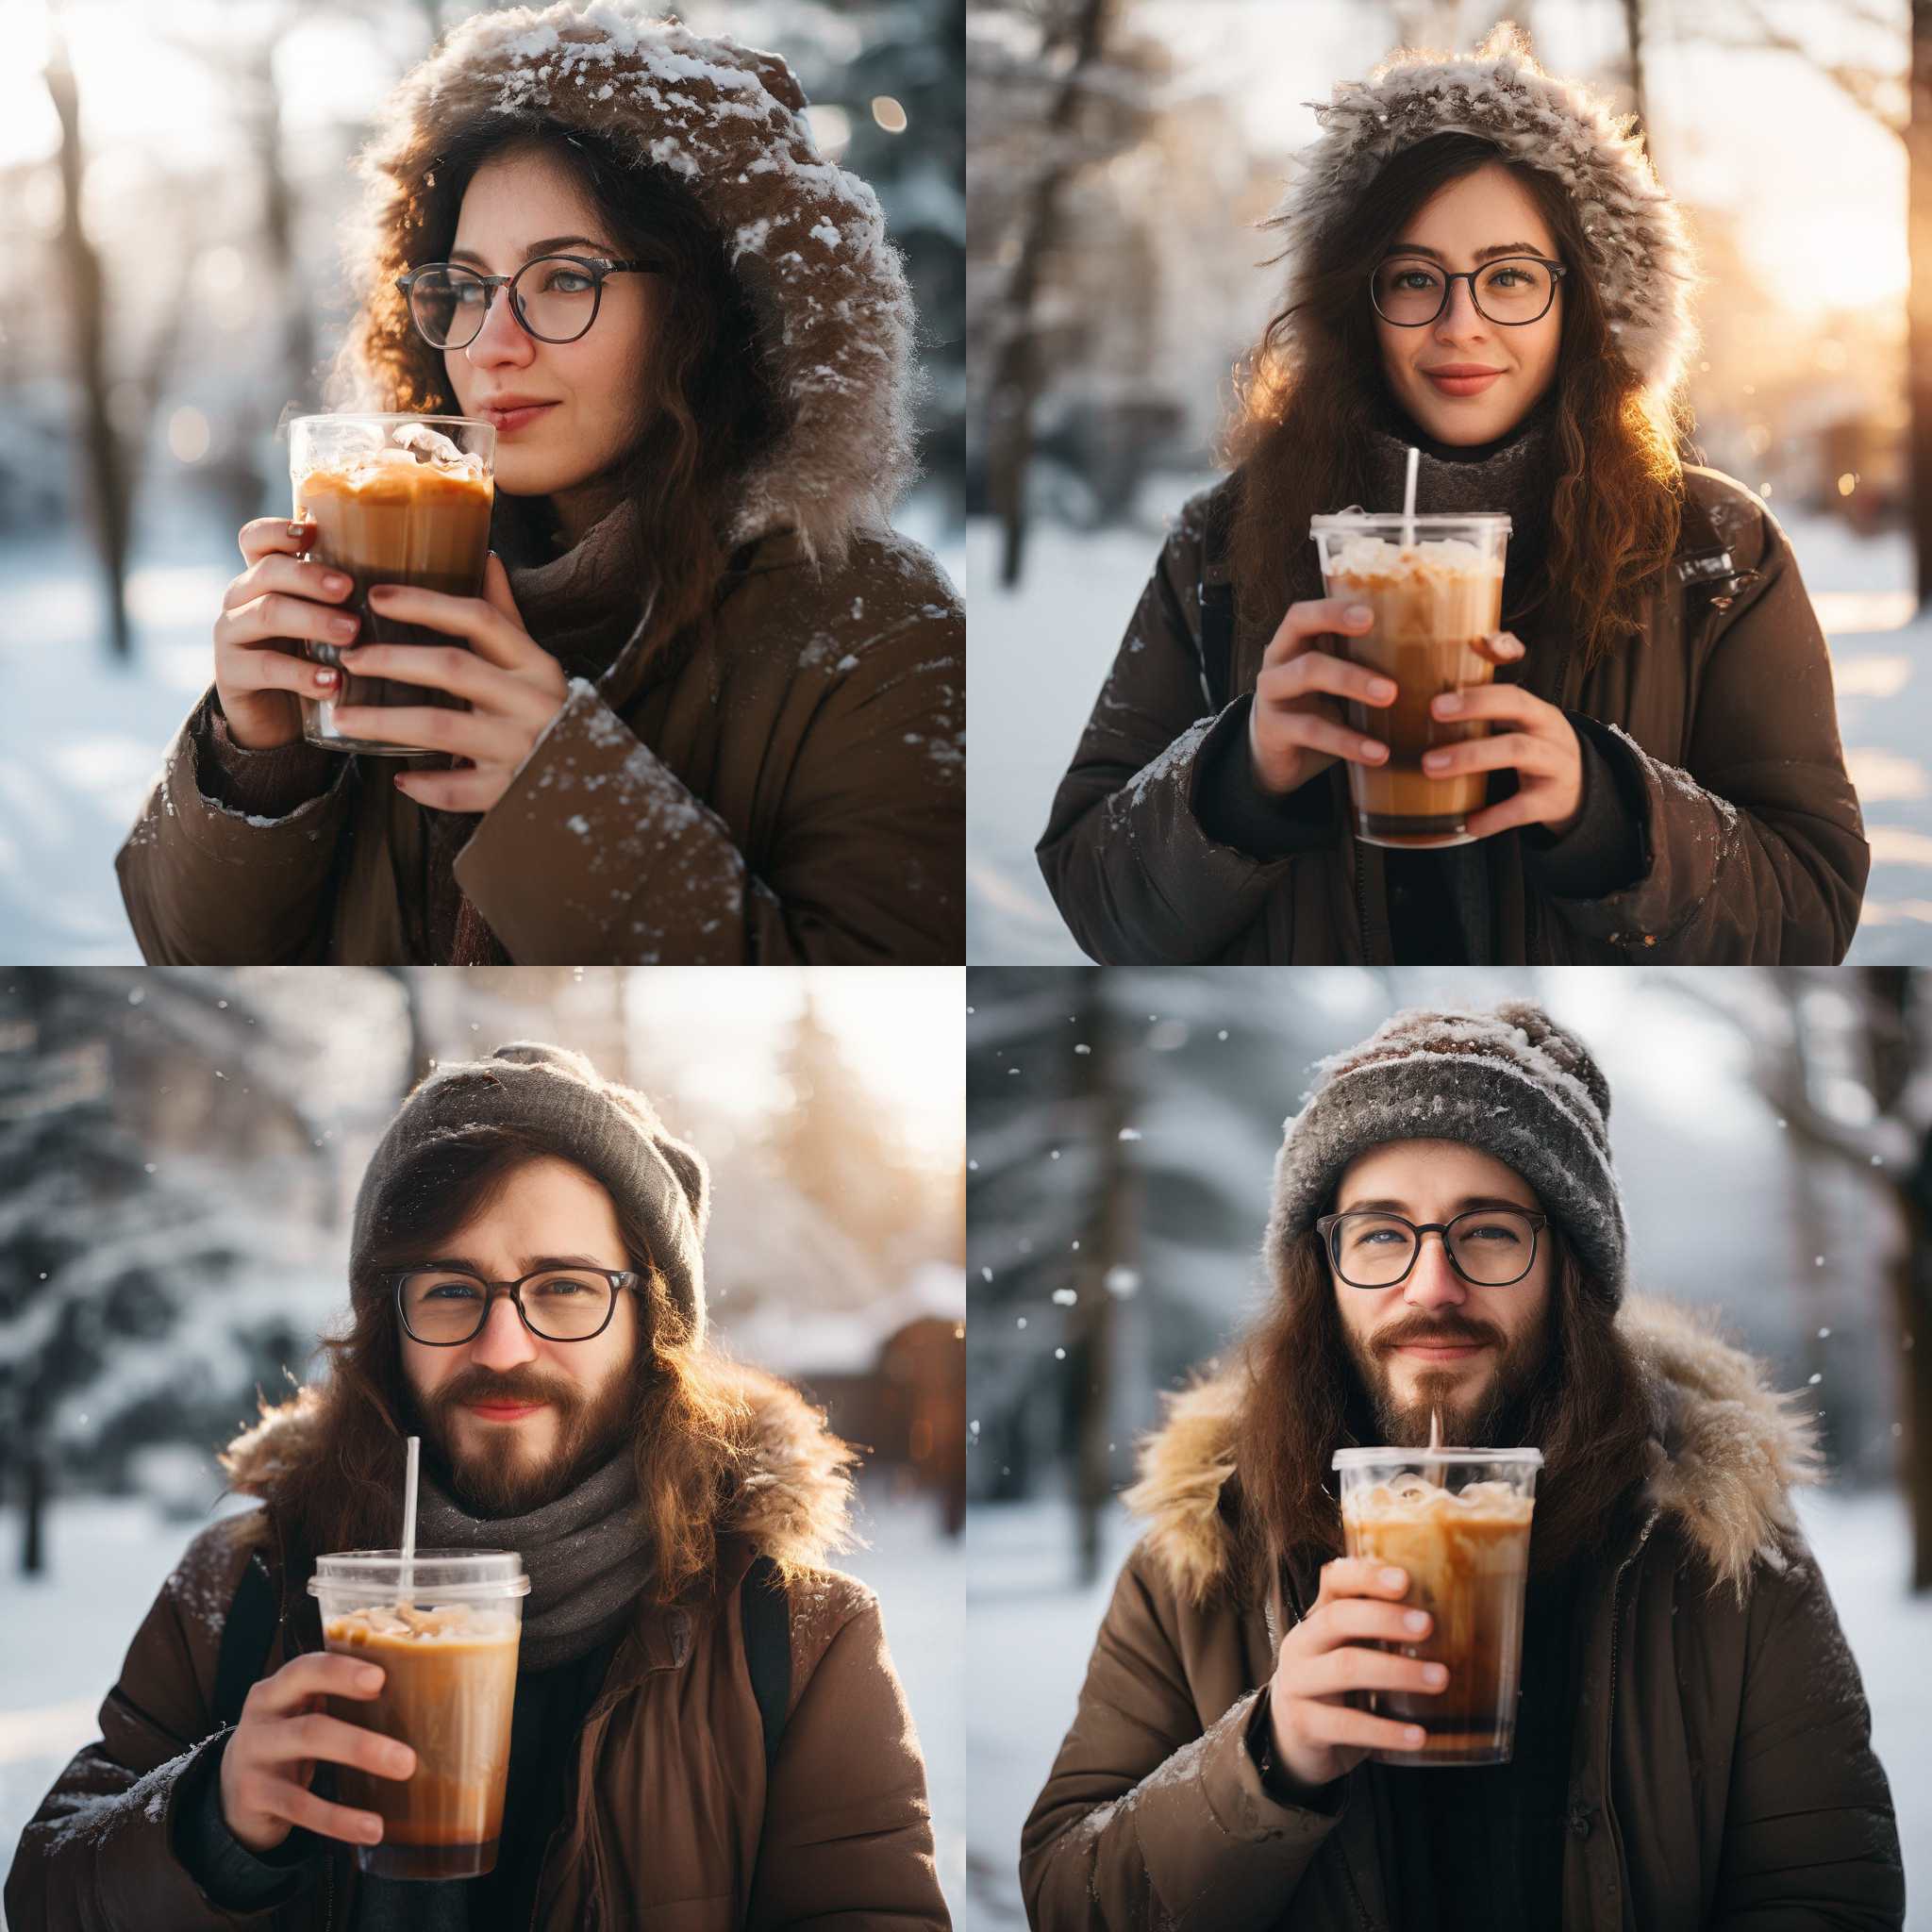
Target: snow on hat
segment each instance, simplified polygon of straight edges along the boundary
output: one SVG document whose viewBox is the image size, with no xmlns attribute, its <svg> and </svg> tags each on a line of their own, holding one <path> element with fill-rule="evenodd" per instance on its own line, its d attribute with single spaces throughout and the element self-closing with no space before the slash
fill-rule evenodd
<svg viewBox="0 0 1932 1932">
<path fill-rule="evenodd" d="M 1407 1009 L 1397 1013 L 1365 1041 L 1315 1063 L 1316 1081 L 1300 1114 L 1289 1118 L 1275 1166 L 1268 1248 L 1278 1257 L 1325 1211 L 1344 1168 L 1367 1149 L 1397 1140 L 1439 1139 L 1459 1141 L 1492 1155 L 1519 1173 L 1563 1228 L 1592 1276 L 1619 1302 L 1625 1287 L 1627 1233 L 1608 1141 L 1609 1090 L 1584 1043 L 1532 1001 L 1509 1001 L 1490 1011 Z"/>
<path fill-rule="evenodd" d="M 1684 220 L 1632 131 L 1635 116 L 1612 117 L 1602 98 L 1582 83 L 1552 77 L 1540 67 L 1520 26 L 1499 22 L 1473 56 L 1407 49 L 1374 70 L 1366 82 L 1339 82 L 1327 103 L 1309 102 L 1324 132 L 1293 158 L 1291 187 L 1267 225 L 1284 227 L 1291 268 L 1288 303 L 1302 303 L 1319 240 L 1351 215 L 1362 192 L 1392 156 L 1438 133 L 1463 132 L 1493 142 L 1507 158 L 1532 166 L 1563 184 L 1577 210 L 1613 342 L 1646 385 L 1666 393 L 1677 386 L 1697 338 L 1690 299 L 1697 275 Z"/>
<path fill-rule="evenodd" d="M 693 1347 L 704 1340 L 703 1247 L 709 1208 L 708 1169 L 698 1152 L 670 1136 L 647 1098 L 634 1090 L 602 1078 L 583 1055 L 542 1042 L 518 1041 L 500 1047 L 486 1060 L 444 1063 L 423 1079 L 408 1096 L 370 1160 L 358 1192 L 351 1242 L 351 1279 L 362 1279 L 393 1205 L 393 1189 L 408 1162 L 438 1141 L 458 1141 L 480 1128 L 513 1127 L 530 1134 L 597 1179 L 641 1221 L 650 1237 L 653 1260 L 689 1324 Z"/>
<path fill-rule="evenodd" d="M 540 11 L 525 6 L 479 11 L 460 23 L 398 86 L 358 166 L 367 187 L 366 224 L 386 234 L 435 168 L 452 120 L 497 115 L 513 124 L 591 131 L 678 178 L 723 241 L 726 257 L 762 323 L 762 347 L 789 421 L 786 432 L 743 479 L 729 539 L 735 546 L 774 528 L 795 528 L 809 556 L 841 558 L 856 530 L 887 526 L 892 506 L 916 475 L 911 425 L 913 305 L 902 258 L 887 239 L 884 214 L 871 186 L 818 154 L 801 85 L 778 54 L 747 48 L 728 37 L 706 38 L 632 0 L 568 0 Z"/>
</svg>

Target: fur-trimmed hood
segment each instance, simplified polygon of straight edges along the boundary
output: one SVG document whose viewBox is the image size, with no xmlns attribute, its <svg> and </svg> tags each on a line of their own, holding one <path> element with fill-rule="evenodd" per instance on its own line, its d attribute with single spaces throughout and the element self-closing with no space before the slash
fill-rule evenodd
<svg viewBox="0 0 1932 1932">
<path fill-rule="evenodd" d="M 738 1397 L 732 1425 L 745 1472 L 715 1524 L 720 1535 L 740 1537 L 788 1572 L 822 1566 L 829 1557 L 858 1544 L 850 1521 L 853 1494 L 850 1471 L 858 1453 L 829 1431 L 823 1412 L 811 1407 L 794 1387 L 762 1371 L 708 1353 L 702 1358 L 710 1382 Z M 234 1439 L 220 1458 L 235 1492 L 268 1501 L 281 1475 L 314 1455 L 320 1429 L 320 1391 L 310 1385 L 276 1406 L 264 1405 L 259 1420 Z"/>
<path fill-rule="evenodd" d="M 1721 1339 L 1705 1316 L 1655 1298 L 1631 1296 L 1619 1310 L 1618 1328 L 1637 1357 L 1653 1410 L 1656 1458 L 1646 1488 L 1647 1503 L 1675 1522 L 1688 1541 L 1706 1558 L 1719 1585 L 1729 1585 L 1742 1601 L 1753 1564 L 1759 1559 L 1781 1573 L 1798 1528 L 1789 1497 L 1791 1488 L 1823 1480 L 1815 1419 L 1796 1411 L 1800 1397 L 1770 1389 L 1758 1360 Z M 1236 1556 L 1236 1536 L 1222 1509 L 1223 1490 L 1235 1473 L 1231 1441 L 1241 1390 L 1240 1370 L 1219 1367 L 1171 1399 L 1165 1423 L 1142 1443 L 1140 1480 L 1123 1499 L 1146 1523 L 1145 1547 L 1188 1601 L 1202 1604 L 1229 1574 Z"/>
<path fill-rule="evenodd" d="M 361 221 L 375 234 L 388 233 L 438 161 L 441 138 L 452 120 L 485 113 L 533 125 L 558 125 L 608 136 L 679 180 L 715 229 L 761 324 L 762 344 L 789 425 L 777 445 L 745 475 L 729 538 L 734 546 L 774 530 L 794 528 L 808 557 L 842 559 L 855 533 L 889 528 L 891 508 L 915 476 L 911 426 L 913 307 L 902 259 L 889 242 L 877 195 L 863 180 L 821 158 L 806 115 L 807 96 L 781 56 L 700 36 L 630 0 L 568 0 L 540 11 L 526 7 L 475 13 L 398 84 L 358 166 L 367 187 Z"/>
</svg>

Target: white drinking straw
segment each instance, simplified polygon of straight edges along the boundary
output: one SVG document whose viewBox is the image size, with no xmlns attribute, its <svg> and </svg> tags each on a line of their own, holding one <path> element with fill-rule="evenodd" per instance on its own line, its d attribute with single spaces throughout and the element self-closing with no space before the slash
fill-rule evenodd
<svg viewBox="0 0 1932 1932">
<path fill-rule="evenodd" d="M 1419 468 L 1419 447 L 1410 444 L 1407 448 L 1403 515 L 1404 519 L 1403 548 L 1412 548 L 1415 543 L 1414 519 Z"/>
<path fill-rule="evenodd" d="M 398 1607 L 408 1606 L 412 1601 L 412 1567 L 416 1540 L 420 1451 L 420 1436 L 411 1435 L 407 1440 L 406 1474 Z"/>
</svg>

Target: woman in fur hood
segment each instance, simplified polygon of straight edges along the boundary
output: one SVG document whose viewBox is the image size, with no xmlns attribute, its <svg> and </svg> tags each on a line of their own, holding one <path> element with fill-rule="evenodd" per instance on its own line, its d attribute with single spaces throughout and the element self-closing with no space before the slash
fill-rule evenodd
<svg viewBox="0 0 1932 1932">
<path fill-rule="evenodd" d="M 1685 460 L 1692 267 L 1683 222 L 1635 137 L 1583 87 L 1542 74 L 1518 29 L 1504 25 L 1474 57 L 1403 54 L 1360 83 L 1338 85 L 1279 213 L 1291 271 L 1285 300 L 1245 369 L 1225 482 L 1189 504 L 1167 541 L 1056 799 L 1039 859 L 1074 937 L 1101 962 L 1837 962 L 1852 941 L 1870 858 L 1839 739 L 1828 655 L 1788 541 L 1763 503 L 1735 480 Z M 1308 520 L 1351 505 L 1400 510 L 1409 447 L 1419 451 L 1418 511 L 1506 511 L 1512 520 L 1492 684 L 1436 697 L 1434 715 L 1488 732 L 1431 756 L 1430 775 L 1495 774 L 1463 845 L 1393 850 L 1355 837 L 1346 767 L 1386 761 L 1360 724 L 1395 688 L 1345 655 L 1362 614 L 1324 593 Z"/>
<path fill-rule="evenodd" d="M 314 526 L 259 519 L 240 533 L 245 562 L 215 624 L 214 683 L 188 719 L 117 864 L 131 921 L 147 959 L 171 962 L 948 962 L 963 958 L 963 608 L 936 560 L 890 527 L 890 511 L 911 479 L 911 296 L 872 190 L 816 153 L 802 91 L 781 58 L 607 1 L 477 13 L 404 80 L 360 165 L 367 188 L 357 315 L 337 367 L 334 401 L 355 408 L 487 417 L 497 425 L 496 497 L 485 596 L 472 601 L 415 589 L 371 592 L 381 614 L 447 634 L 452 649 L 360 642 L 347 581 L 307 557 Z M 297 700 L 332 697 L 341 674 L 290 642 L 324 645 L 353 672 L 434 687 L 441 702 L 337 721 L 424 748 L 421 758 L 347 756 L 302 741 Z"/>
</svg>

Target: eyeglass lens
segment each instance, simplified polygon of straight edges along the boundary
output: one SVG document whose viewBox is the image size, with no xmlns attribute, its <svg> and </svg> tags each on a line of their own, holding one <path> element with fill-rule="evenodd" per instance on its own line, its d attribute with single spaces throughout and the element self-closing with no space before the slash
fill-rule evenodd
<svg viewBox="0 0 1932 1932">
<path fill-rule="evenodd" d="M 1536 1231 L 1529 1218 L 1505 1210 L 1484 1210 L 1452 1221 L 1445 1240 L 1454 1262 L 1466 1278 L 1482 1285 L 1506 1285 L 1524 1276 L 1533 1259 Z M 1420 1239 L 1411 1224 L 1399 1217 L 1366 1212 L 1343 1215 L 1331 1231 L 1331 1252 L 1339 1274 L 1351 1285 L 1367 1287 L 1389 1286 L 1401 1279 L 1411 1265 Z"/>
<path fill-rule="evenodd" d="M 1530 258 L 1505 258 L 1478 271 L 1474 287 L 1477 309 L 1489 320 L 1507 325 L 1519 325 L 1539 320 L 1551 305 L 1555 279 L 1549 269 Z M 1420 260 L 1399 258 L 1380 264 L 1374 281 L 1374 304 L 1389 322 L 1416 325 L 1434 320 L 1444 305 L 1446 276 L 1442 271 Z"/>
<path fill-rule="evenodd" d="M 475 1277 L 444 1271 L 418 1271 L 404 1277 L 401 1293 L 403 1314 L 410 1334 L 424 1342 L 447 1343 L 468 1341 L 480 1329 L 489 1302 L 488 1289 Z M 529 1327 L 547 1340 L 567 1341 L 585 1339 L 598 1330 L 608 1313 L 613 1291 L 609 1281 L 598 1274 L 562 1272 L 536 1275 L 523 1284 L 519 1294 Z"/>
<path fill-rule="evenodd" d="M 597 307 L 597 277 L 574 261 L 544 257 L 525 266 L 511 284 L 525 326 L 534 335 L 555 343 L 574 340 L 589 329 Z M 480 276 L 456 264 L 430 264 L 418 273 L 409 289 L 411 315 L 425 339 L 437 347 L 465 347 L 482 329 L 489 290 Z"/>
</svg>

